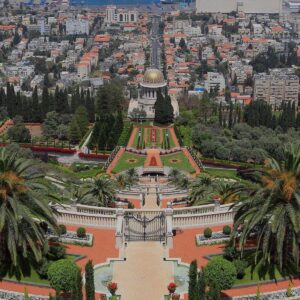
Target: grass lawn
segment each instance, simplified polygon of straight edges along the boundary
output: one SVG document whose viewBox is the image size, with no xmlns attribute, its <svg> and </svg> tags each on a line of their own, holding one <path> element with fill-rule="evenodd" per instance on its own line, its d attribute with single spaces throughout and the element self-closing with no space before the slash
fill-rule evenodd
<svg viewBox="0 0 300 300">
<path fill-rule="evenodd" d="M 180 126 L 179 129 L 182 141 L 185 146 L 192 146 L 191 136 L 192 130 L 189 126 Z"/>
<path fill-rule="evenodd" d="M 154 129 L 156 133 L 156 142 L 151 142 L 151 134 L 152 128 L 147 128 L 146 133 L 146 147 L 158 146 L 159 147 L 161 146 L 160 141 L 160 130 L 158 128 L 154 128 Z"/>
<path fill-rule="evenodd" d="M 17 280 L 15 276 L 11 277 L 6 276 L 4 279 L 12 280 L 14 281 L 28 283 L 36 283 L 40 284 L 49 285 L 49 281 L 46 279 L 41 279 L 36 271 L 37 270 L 31 269 L 31 275 L 27 277 L 22 277 L 20 281 Z M 64 257 L 67 259 L 74 260 L 79 257 L 76 255 L 68 254 Z"/>
<path fill-rule="evenodd" d="M 225 178 L 233 179 L 237 180 L 241 180 L 240 179 L 237 175 L 237 174 L 236 170 L 220 169 L 210 168 L 206 168 L 204 172 L 203 170 L 203 173 L 206 173 L 214 177 Z"/>
<path fill-rule="evenodd" d="M 126 152 L 124 152 L 122 156 L 120 158 L 116 165 L 112 171 L 114 173 L 118 173 L 122 172 L 131 168 L 140 167 L 138 166 L 143 166 L 146 158 L 146 156 L 138 155 L 132 153 Z"/>
<path fill-rule="evenodd" d="M 178 153 L 166 155 L 162 155 L 161 158 L 163 165 L 169 167 L 183 171 L 190 173 L 194 173 L 195 171 L 193 167 L 190 164 L 187 158 L 182 152 L 178 152 Z"/>
</svg>

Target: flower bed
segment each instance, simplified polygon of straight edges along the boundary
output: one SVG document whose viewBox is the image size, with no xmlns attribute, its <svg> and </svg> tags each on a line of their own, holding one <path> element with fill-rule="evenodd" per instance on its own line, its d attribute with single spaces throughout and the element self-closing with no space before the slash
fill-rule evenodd
<svg viewBox="0 0 300 300">
<path fill-rule="evenodd" d="M 89 154 L 81 152 L 80 151 L 79 156 L 80 158 L 91 159 L 108 159 L 110 155 L 108 154 L 99 154 L 91 153 Z"/>
<path fill-rule="evenodd" d="M 226 243 L 224 242 L 229 241 L 230 237 L 229 235 L 226 235 L 222 232 L 213 232 L 211 237 L 210 238 L 206 238 L 203 234 L 200 234 L 196 235 L 196 242 L 197 246 L 208 245 Z"/>
<path fill-rule="evenodd" d="M 92 246 L 93 242 L 93 234 L 87 233 L 82 237 L 78 237 L 77 233 L 73 231 L 68 231 L 64 234 L 60 234 L 62 235 L 58 236 L 50 232 L 47 235 L 48 238 L 56 238 L 63 243 L 70 244 L 78 244 L 88 246 Z"/>
<path fill-rule="evenodd" d="M 24 293 L 19 293 L 11 291 L 0 290 L 0 299 L 18 300 L 23 300 L 24 298 Z M 48 296 L 42 297 L 44 296 L 29 296 L 29 299 L 32 300 L 44 300 L 49 298 Z"/>
<path fill-rule="evenodd" d="M 76 150 L 74 149 L 64 148 L 52 147 L 34 146 L 30 146 L 26 145 L 25 147 L 27 147 L 31 148 L 32 151 L 39 152 L 53 152 L 67 154 L 72 154 L 76 153 Z"/>
</svg>

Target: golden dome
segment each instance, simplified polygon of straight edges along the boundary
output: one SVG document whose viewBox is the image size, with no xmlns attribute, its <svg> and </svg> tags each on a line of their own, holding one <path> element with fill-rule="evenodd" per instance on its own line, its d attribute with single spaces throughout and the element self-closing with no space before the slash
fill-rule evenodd
<svg viewBox="0 0 300 300">
<path fill-rule="evenodd" d="M 163 74 L 160 70 L 156 69 L 147 69 L 144 75 L 143 83 L 150 84 L 164 84 L 165 82 Z"/>
</svg>

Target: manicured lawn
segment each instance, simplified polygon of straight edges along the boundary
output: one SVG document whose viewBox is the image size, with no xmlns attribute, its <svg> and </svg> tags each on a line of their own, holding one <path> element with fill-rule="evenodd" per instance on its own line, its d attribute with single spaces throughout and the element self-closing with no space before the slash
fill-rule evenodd
<svg viewBox="0 0 300 300">
<path fill-rule="evenodd" d="M 205 168 L 204 174 L 205 173 L 206 173 L 214 177 L 225 178 L 233 179 L 237 180 L 241 180 L 240 179 L 237 175 L 237 174 L 236 170 L 221 169 L 209 168 Z"/>
<path fill-rule="evenodd" d="M 192 130 L 189 126 L 180 126 L 179 129 L 182 141 L 185 146 L 192 146 L 191 136 Z"/>
<path fill-rule="evenodd" d="M 163 129 L 163 140 L 166 145 L 167 139 L 167 133 L 168 135 L 169 142 L 170 144 L 170 148 L 174 148 L 175 146 L 175 144 L 171 135 L 169 129 Z"/>
<path fill-rule="evenodd" d="M 120 158 L 116 165 L 112 171 L 114 173 L 118 173 L 122 172 L 131 168 L 140 167 L 138 166 L 143 166 L 146 158 L 146 156 L 133 154 L 134 153 L 125 152 L 124 153 Z"/>
<path fill-rule="evenodd" d="M 183 171 L 190 173 L 194 173 L 195 171 L 190 164 L 187 158 L 182 152 L 178 152 L 178 153 L 166 155 L 162 155 L 161 158 L 163 165 L 166 166 Z"/>
<path fill-rule="evenodd" d="M 156 133 L 156 142 L 151 142 L 151 134 L 152 128 L 147 128 L 146 133 L 146 147 L 150 147 L 155 146 L 159 147 L 161 146 L 160 141 L 160 130 L 158 128 L 154 128 Z"/>
</svg>

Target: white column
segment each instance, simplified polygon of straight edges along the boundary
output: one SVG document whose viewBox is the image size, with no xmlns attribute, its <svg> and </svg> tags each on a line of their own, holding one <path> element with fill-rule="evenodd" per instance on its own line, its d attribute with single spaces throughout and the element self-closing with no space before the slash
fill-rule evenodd
<svg viewBox="0 0 300 300">
<path fill-rule="evenodd" d="M 169 202 L 165 211 L 166 219 L 166 246 L 171 249 L 172 247 L 173 249 L 173 209 L 170 203 Z"/>
<path fill-rule="evenodd" d="M 116 226 L 116 231 L 115 235 L 116 239 L 116 248 L 121 248 L 123 245 L 123 238 L 124 232 L 123 228 L 124 222 L 124 212 L 123 208 L 118 208 L 116 212 L 116 219 L 117 217 Z"/>
</svg>

